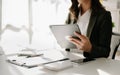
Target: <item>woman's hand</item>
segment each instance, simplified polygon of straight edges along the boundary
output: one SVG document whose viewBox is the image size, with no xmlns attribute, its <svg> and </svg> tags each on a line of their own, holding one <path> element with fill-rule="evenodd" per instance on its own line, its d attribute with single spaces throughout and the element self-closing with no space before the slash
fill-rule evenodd
<svg viewBox="0 0 120 75">
<path fill-rule="evenodd" d="M 72 37 L 69 38 L 70 42 L 71 42 L 76 45 L 77 48 L 86 52 L 90 52 L 92 48 L 92 45 L 89 39 L 87 39 L 89 38 L 85 36 L 78 33 L 79 32 L 74 32 L 74 34 L 80 39 L 74 39 L 76 38 Z"/>
</svg>

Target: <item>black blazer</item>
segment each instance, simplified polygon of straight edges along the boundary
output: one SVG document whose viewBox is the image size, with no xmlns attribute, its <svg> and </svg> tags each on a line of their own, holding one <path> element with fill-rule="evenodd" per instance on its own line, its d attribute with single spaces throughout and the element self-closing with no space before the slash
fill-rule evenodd
<svg viewBox="0 0 120 75">
<path fill-rule="evenodd" d="M 111 34 L 112 36 L 112 22 L 111 13 L 109 11 L 103 10 L 100 10 L 96 11 L 92 11 L 91 15 L 90 20 L 87 31 L 87 37 L 89 38 L 92 45 L 92 49 L 90 53 L 86 52 L 84 52 L 84 56 L 87 58 L 95 58 L 104 57 L 108 57 L 110 52 Z M 67 21 L 66 22 L 67 24 L 76 23 L 76 21 L 71 19 L 69 14 Z"/>
</svg>

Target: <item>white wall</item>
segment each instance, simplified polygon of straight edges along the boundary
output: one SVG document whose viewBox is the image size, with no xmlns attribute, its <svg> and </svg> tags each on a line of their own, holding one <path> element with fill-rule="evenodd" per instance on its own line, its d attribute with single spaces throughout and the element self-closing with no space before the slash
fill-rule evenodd
<svg viewBox="0 0 120 75">
<path fill-rule="evenodd" d="M 1 30 L 1 19 L 2 15 L 1 17 L 2 11 L 2 0 L 0 0 L 0 32 Z M 1 39 L 1 35 L 0 37 Z"/>
<path fill-rule="evenodd" d="M 103 4 L 106 8 L 106 9 L 110 11 L 112 15 L 112 20 L 115 24 L 115 27 L 113 29 L 114 32 L 119 32 L 120 34 L 120 0 L 103 0 Z"/>
</svg>

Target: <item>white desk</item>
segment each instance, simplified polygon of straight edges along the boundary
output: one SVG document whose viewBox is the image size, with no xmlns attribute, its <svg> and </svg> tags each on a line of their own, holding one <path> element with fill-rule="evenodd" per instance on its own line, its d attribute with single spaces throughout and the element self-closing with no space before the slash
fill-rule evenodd
<svg viewBox="0 0 120 75">
<path fill-rule="evenodd" d="M 41 67 L 34 68 L 30 69 L 28 69 L 21 67 L 9 64 L 11 65 L 9 65 L 10 69 L 10 70 L 12 74 L 13 75 L 120 75 L 120 61 L 109 59 L 101 58 L 94 61 L 91 61 L 77 66 L 76 64 L 74 67 L 67 69 L 57 72 L 48 70 Z"/>
</svg>

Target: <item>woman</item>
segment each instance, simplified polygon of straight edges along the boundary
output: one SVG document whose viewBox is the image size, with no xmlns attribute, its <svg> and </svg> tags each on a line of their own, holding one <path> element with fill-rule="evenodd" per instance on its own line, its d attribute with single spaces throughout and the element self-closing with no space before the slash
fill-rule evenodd
<svg viewBox="0 0 120 75">
<path fill-rule="evenodd" d="M 78 49 L 83 51 L 85 53 L 83 53 L 86 58 L 94 58 L 105 57 L 107 58 L 109 56 L 110 50 L 111 37 L 112 31 L 112 24 L 111 15 L 109 11 L 106 11 L 99 1 L 100 0 L 71 0 L 72 4 L 70 8 L 70 14 L 69 12 L 68 18 L 66 22 L 68 24 L 72 24 L 76 23 L 78 24 L 81 31 L 81 34 L 80 34 L 77 32 L 73 33 L 80 39 L 76 39 L 72 37 L 70 37 L 70 42 L 71 42 L 76 45 L 76 46 Z"/>
</svg>

